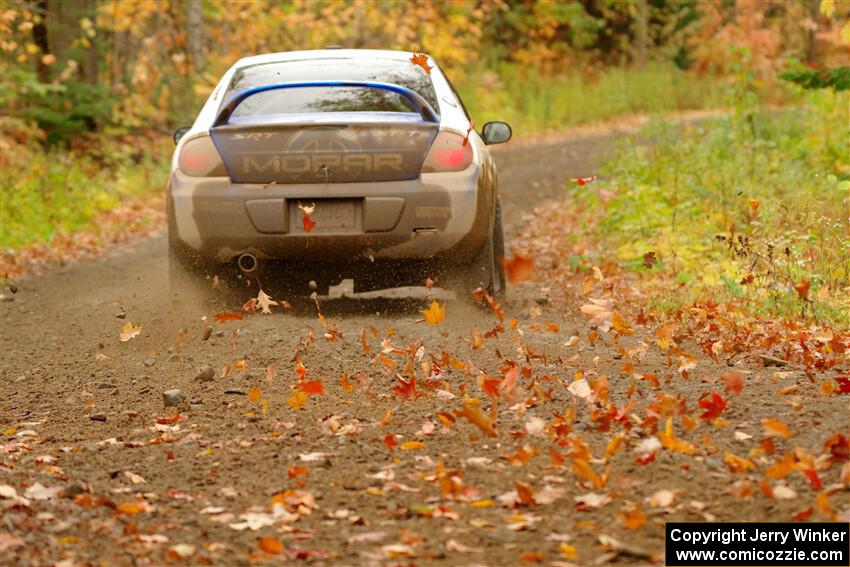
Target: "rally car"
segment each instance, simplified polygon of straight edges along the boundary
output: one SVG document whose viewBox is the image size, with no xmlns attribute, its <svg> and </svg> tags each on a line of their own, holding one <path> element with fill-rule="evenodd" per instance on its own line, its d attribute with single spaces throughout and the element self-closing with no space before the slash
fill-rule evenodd
<svg viewBox="0 0 850 567">
<path fill-rule="evenodd" d="M 167 188 L 168 238 L 172 288 L 228 272 L 241 279 L 278 276 L 297 285 L 326 288 L 351 277 L 358 291 L 425 283 L 426 277 L 471 289 L 480 287 L 497 296 L 506 287 L 501 261 L 504 255 L 503 234 L 494 163 L 486 145 L 507 142 L 513 132 L 505 122 L 487 122 L 478 133 L 458 94 L 434 60 L 425 54 L 382 50 L 326 49 L 258 55 L 241 59 L 226 72 L 212 92 L 192 126 L 175 131 L 176 146 Z"/>
</svg>

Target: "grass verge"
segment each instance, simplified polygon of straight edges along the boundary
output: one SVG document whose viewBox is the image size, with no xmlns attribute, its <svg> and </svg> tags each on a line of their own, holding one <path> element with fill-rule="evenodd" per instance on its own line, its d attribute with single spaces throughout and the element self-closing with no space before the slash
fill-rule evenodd
<svg viewBox="0 0 850 567">
<path fill-rule="evenodd" d="M 807 94 L 803 105 L 780 112 L 764 111 L 755 106 L 740 107 L 734 114 L 686 127 L 662 122 L 643 131 L 639 137 L 653 141 L 651 146 L 630 142 L 602 171 L 613 182 L 588 190 L 575 191 L 582 209 L 595 217 L 589 229 L 598 242 L 596 261 L 602 256 L 636 275 L 651 307 L 667 311 L 705 299 L 742 305 L 755 314 L 808 317 L 842 327 L 850 325 L 850 161 L 846 146 L 850 135 L 850 94 L 822 91 Z"/>
</svg>

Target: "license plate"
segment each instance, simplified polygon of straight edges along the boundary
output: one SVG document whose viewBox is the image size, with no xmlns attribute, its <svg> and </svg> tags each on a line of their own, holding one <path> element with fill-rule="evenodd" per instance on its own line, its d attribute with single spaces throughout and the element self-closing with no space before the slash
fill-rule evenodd
<svg viewBox="0 0 850 567">
<path fill-rule="evenodd" d="M 315 226 L 311 232 L 323 232 L 354 231 L 359 228 L 359 202 L 352 200 L 317 200 L 315 204 L 315 208 L 311 216 Z M 291 233 L 305 233 L 303 222 L 304 213 L 298 208 L 297 203 L 289 203 Z"/>
</svg>

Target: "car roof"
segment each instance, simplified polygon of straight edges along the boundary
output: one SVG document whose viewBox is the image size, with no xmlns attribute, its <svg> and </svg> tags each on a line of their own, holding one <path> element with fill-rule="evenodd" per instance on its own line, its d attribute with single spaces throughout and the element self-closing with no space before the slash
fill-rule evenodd
<svg viewBox="0 0 850 567">
<path fill-rule="evenodd" d="M 412 53 L 408 51 L 362 49 L 345 49 L 334 48 L 330 49 L 322 49 L 281 52 L 244 57 L 235 64 L 236 68 L 272 63 L 278 63 L 292 61 L 300 61 L 314 59 L 386 59 L 402 61 L 410 60 Z"/>
</svg>

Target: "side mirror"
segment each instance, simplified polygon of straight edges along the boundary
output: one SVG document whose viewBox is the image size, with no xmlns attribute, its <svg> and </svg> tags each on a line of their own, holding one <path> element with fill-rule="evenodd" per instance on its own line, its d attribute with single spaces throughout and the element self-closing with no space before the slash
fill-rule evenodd
<svg viewBox="0 0 850 567">
<path fill-rule="evenodd" d="M 191 128 L 191 127 L 186 126 L 178 128 L 173 135 L 173 140 L 176 146 L 179 141 Z"/>
<path fill-rule="evenodd" d="M 506 142 L 512 137 L 512 129 L 507 123 L 499 121 L 485 123 L 482 130 L 482 138 L 487 145 L 498 144 Z"/>
</svg>

